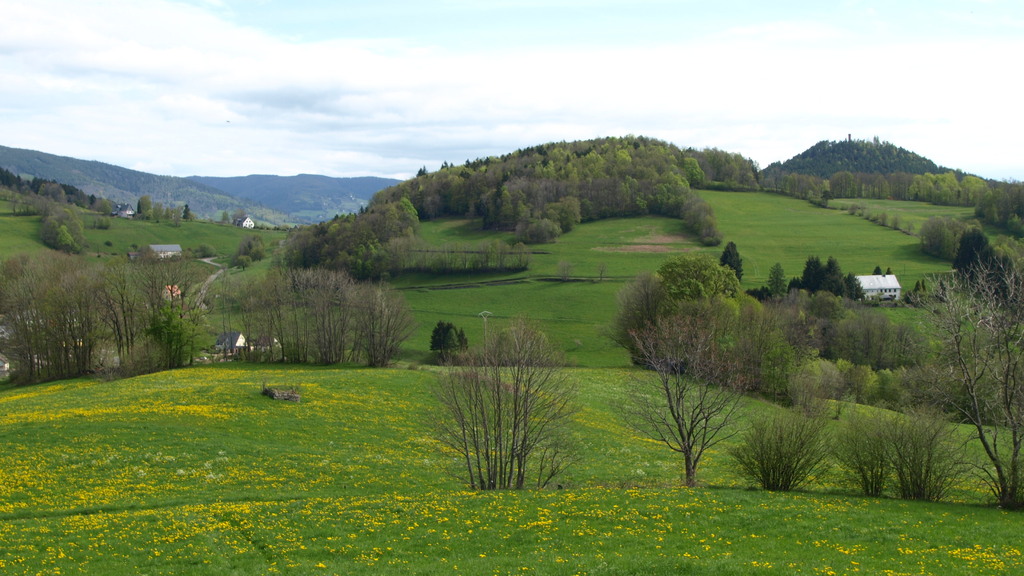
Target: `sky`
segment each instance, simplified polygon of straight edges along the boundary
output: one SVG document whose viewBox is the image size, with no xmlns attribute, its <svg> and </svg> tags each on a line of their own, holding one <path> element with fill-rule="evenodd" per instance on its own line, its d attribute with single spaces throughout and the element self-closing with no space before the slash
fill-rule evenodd
<svg viewBox="0 0 1024 576">
<path fill-rule="evenodd" d="M 881 138 L 948 166 L 998 180 L 1024 180 L 1022 84 L 1019 62 L 1024 53 L 1024 4 L 1016 0 L 843 0 L 833 1 L 689 0 L 131 0 L 0 0 L 0 145 L 104 162 L 162 175 L 240 176 L 249 174 L 410 177 L 422 166 L 429 170 L 548 142 L 639 134 L 694 148 L 714 147 L 747 156 L 763 166 L 792 157 L 822 140 Z"/>
</svg>

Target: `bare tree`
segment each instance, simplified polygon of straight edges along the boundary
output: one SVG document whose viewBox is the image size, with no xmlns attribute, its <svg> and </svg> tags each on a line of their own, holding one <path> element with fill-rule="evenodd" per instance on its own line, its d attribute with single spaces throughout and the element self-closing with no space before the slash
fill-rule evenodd
<svg viewBox="0 0 1024 576">
<path fill-rule="evenodd" d="M 313 329 L 314 338 L 312 349 L 317 363 L 324 364 L 333 364 L 346 361 L 351 347 L 355 321 L 353 294 L 355 290 L 355 283 L 346 272 L 321 269 L 300 269 L 293 271 L 293 282 L 295 292 L 303 301 L 308 312 L 308 320 Z"/>
<path fill-rule="evenodd" d="M 401 295 L 384 285 L 363 285 L 364 295 L 358 299 L 362 302 L 357 321 L 359 346 L 364 355 L 366 363 L 373 367 L 388 366 L 398 354 L 401 344 L 408 339 L 414 329 L 414 319 Z"/>
<path fill-rule="evenodd" d="M 482 347 L 468 351 L 439 380 L 437 395 L 445 414 L 439 425 L 439 439 L 458 455 L 465 480 L 473 489 L 524 489 L 528 481 L 539 488 L 545 487 L 571 463 L 572 453 L 566 438 L 566 428 L 575 412 L 576 387 L 561 368 L 561 359 L 545 336 L 525 321 L 516 319 L 508 329 L 488 338 Z"/>
<path fill-rule="evenodd" d="M 933 297 L 923 302 L 931 312 L 944 345 L 940 371 L 936 376 L 936 392 L 946 408 L 952 409 L 973 426 L 989 462 L 981 470 L 1000 506 L 1017 509 L 1024 504 L 1022 446 L 1024 442 L 1024 276 L 1012 264 L 996 261 L 983 264 L 969 273 L 958 273 L 935 282 Z"/>
<path fill-rule="evenodd" d="M 662 443 L 684 456 L 685 483 L 691 487 L 697 485 L 697 473 L 702 457 L 711 447 L 735 434 L 731 427 L 744 390 L 730 359 L 730 351 L 723 349 L 720 338 L 728 321 L 729 311 L 724 306 L 717 310 L 713 301 L 694 306 L 691 313 L 674 315 L 657 324 L 633 332 L 634 345 L 641 365 L 651 370 L 654 376 L 635 379 L 631 386 L 626 411 L 627 420 L 640 433 Z"/>
<path fill-rule="evenodd" d="M 673 305 L 657 276 L 652 273 L 639 274 L 633 281 L 626 284 L 617 294 L 618 310 L 611 329 L 611 338 L 615 343 L 629 351 L 634 362 L 639 361 L 632 334 L 657 324 L 660 317 L 668 313 Z"/>
<path fill-rule="evenodd" d="M 0 268 L 0 311 L 5 323 L 0 343 L 14 364 L 15 378 L 27 383 L 78 376 L 94 368 L 94 361 L 101 339 L 99 308 L 95 296 L 100 284 L 96 270 L 80 259 L 54 254 L 46 258 L 32 259 L 21 257 L 5 261 Z"/>
<path fill-rule="evenodd" d="M 557 269 L 558 277 L 562 282 L 566 282 L 570 280 L 573 270 L 573 266 L 571 262 L 562 260 L 558 262 Z"/>
<path fill-rule="evenodd" d="M 102 311 L 101 318 L 113 336 L 118 356 L 122 364 L 127 363 L 131 357 L 136 344 L 143 334 L 148 320 L 144 301 L 136 272 L 136 266 L 126 258 L 122 257 L 111 261 L 105 267 L 102 273 L 103 285 L 96 296 Z"/>
</svg>

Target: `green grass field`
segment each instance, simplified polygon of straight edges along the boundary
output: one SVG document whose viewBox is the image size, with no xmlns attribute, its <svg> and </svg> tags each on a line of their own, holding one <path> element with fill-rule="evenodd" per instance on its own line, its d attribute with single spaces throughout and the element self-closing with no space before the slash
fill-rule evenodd
<svg viewBox="0 0 1024 576">
<path fill-rule="evenodd" d="M 931 217 L 947 217 L 966 221 L 975 218 L 973 207 L 954 207 L 933 205 L 929 203 L 879 199 L 836 199 L 830 202 L 830 207 L 835 209 L 844 210 L 851 205 L 863 206 L 868 215 L 885 213 L 890 216 L 898 216 L 902 225 L 911 224 L 914 230 L 920 230 L 921 225 Z"/>
<path fill-rule="evenodd" d="M 489 329 L 498 329 L 515 316 L 531 317 L 568 356 L 581 389 L 582 409 L 574 423 L 580 458 L 557 490 L 487 493 L 469 492 L 451 472 L 453 464 L 431 437 L 439 412 L 430 390 L 437 373 L 430 369 L 380 370 L 223 364 L 173 371 L 115 382 L 82 380 L 0 389 L 0 574 L 566 574 L 1010 574 L 1024 572 L 1019 515 L 988 507 L 989 495 L 973 480 L 958 487 L 949 503 L 931 504 L 856 497 L 846 480 L 833 472 L 794 494 L 749 490 L 720 447 L 705 457 L 701 489 L 681 488 L 679 457 L 659 444 L 636 437 L 619 418 L 623 382 L 638 375 L 604 333 L 615 312 L 617 290 L 638 273 L 656 269 L 665 259 L 690 250 L 720 254 L 723 247 L 703 248 L 683 234 L 678 220 L 648 217 L 583 224 L 554 244 L 536 246 L 530 270 L 520 274 L 435 278 L 411 275 L 397 280 L 420 325 L 401 356 L 411 366 L 426 359 L 430 331 L 438 320 L 453 321 L 478 343 L 485 327 L 479 312 L 490 311 Z M 921 256 L 916 239 L 835 210 L 822 210 L 795 199 L 755 193 L 701 192 L 713 206 L 726 241 L 735 241 L 744 260 L 744 288 L 760 286 L 776 261 L 795 277 L 809 255 L 836 256 L 846 272 L 869 273 L 876 265 L 893 268 L 907 288 L 919 277 L 948 269 L 949 263 Z M 88 229 L 91 252 L 120 253 L 150 243 L 209 244 L 229 256 L 247 231 L 210 223 L 170 224 L 116 221 L 109 230 Z M 9 217 L 0 204 L 0 254 L 39 253 L 38 219 Z M 471 221 L 446 220 L 421 224 L 421 236 L 436 244 L 491 239 Z M 258 394 L 261 384 L 300 388 L 304 400 L 298 404 L 272 401 Z M 267 262 L 222 276 L 237 285 L 266 273 Z M 744 415 L 777 408 L 749 399 Z M 570 282 L 559 281 L 561 262 L 571 265 Z M 228 318 L 213 316 L 209 322 L 219 330 Z M 265 232 L 275 243 L 284 232 Z"/>
<path fill-rule="evenodd" d="M 81 217 L 88 246 L 82 254 L 92 257 L 98 256 L 102 259 L 125 254 L 151 244 L 180 244 L 184 250 L 195 249 L 204 244 L 213 247 L 219 259 L 225 262 L 234 254 L 241 240 L 247 235 L 260 234 L 268 248 L 273 249 L 285 238 L 287 232 L 279 230 L 249 230 L 207 221 L 181 222 L 178 227 L 166 222 L 136 221 L 83 212 Z M 23 253 L 35 254 L 49 250 L 39 239 L 41 220 L 39 216 L 12 216 L 9 202 L 0 200 L 0 259 Z M 108 223 L 110 228 L 104 229 L 96 227 L 96 222 Z"/>
<path fill-rule="evenodd" d="M 706 252 L 719 257 L 724 246 L 705 248 L 685 234 L 678 220 L 651 216 L 586 223 L 559 238 L 555 244 L 535 245 L 529 271 L 507 276 L 498 275 L 450 277 L 403 276 L 394 283 L 402 289 L 419 322 L 418 329 L 406 348 L 405 359 L 417 362 L 427 357 L 430 332 L 438 320 L 450 321 L 465 330 L 471 343 L 481 339 L 483 327 L 480 311 L 493 312 L 490 322 L 500 322 L 521 314 L 537 321 L 575 365 L 595 367 L 625 366 L 629 358 L 607 338 L 607 329 L 616 311 L 616 293 L 640 272 L 653 271 L 668 258 L 686 252 Z M 869 275 L 876 266 L 891 267 L 906 290 L 912 289 L 917 280 L 949 269 L 950 263 L 920 253 L 918 238 L 885 228 L 841 211 L 818 208 L 800 200 L 771 194 L 701 191 L 713 207 L 725 242 L 735 241 L 744 263 L 743 289 L 765 285 L 771 265 L 779 262 L 789 277 L 800 276 L 808 256 L 836 257 L 845 272 Z M 451 219 L 421 223 L 420 235 L 432 243 L 476 241 L 490 237 L 473 221 Z M 962 215 L 963 209 L 905 204 L 929 214 Z M 559 264 L 565 262 L 571 266 L 571 282 L 559 282 Z"/>
<path fill-rule="evenodd" d="M 10 201 L 0 201 L 0 248 L 0 259 L 5 259 L 21 253 L 33 253 L 47 249 L 40 239 L 41 222 L 39 217 L 12 216 Z"/>
<path fill-rule="evenodd" d="M 950 263 L 922 254 L 918 237 L 882 227 L 842 211 L 822 209 L 800 200 L 766 193 L 710 192 L 700 192 L 713 207 L 726 241 L 735 241 L 744 260 L 743 287 L 756 287 L 766 283 L 771 265 L 779 261 L 789 277 L 800 275 L 807 257 L 817 255 L 824 261 L 831 256 L 836 257 L 844 272 L 860 275 L 870 274 L 876 266 L 891 268 L 906 289 L 911 289 L 916 281 L 928 275 L 950 269 Z M 957 218 L 964 212 L 962 208 L 938 207 L 916 203 L 904 203 L 911 210 L 925 205 L 930 215 L 946 214 Z"/>
<path fill-rule="evenodd" d="M 572 370 L 581 386 L 583 408 L 575 422 L 581 457 L 561 490 L 485 493 L 470 492 L 449 472 L 451 463 L 430 437 L 437 412 L 430 390 L 435 374 L 425 370 L 381 370 L 260 367 L 237 364 L 184 369 L 117 382 L 71 381 L 0 391 L 0 574 L 6 574 L 500 574 L 1014 574 L 1024 570 L 1020 539 L 1021 516 L 978 505 L 987 498 L 973 483 L 957 492 L 958 503 L 933 504 L 853 497 L 838 476 L 827 477 L 794 494 L 746 490 L 720 449 L 709 455 L 703 471 L 707 488 L 680 488 L 677 455 L 657 444 L 635 437 L 617 416 L 623 380 L 634 374 L 625 370 Z M 302 403 L 275 402 L 258 394 L 261 384 L 301 387 Z M 751 400 L 745 411 L 773 409 Z"/>
</svg>

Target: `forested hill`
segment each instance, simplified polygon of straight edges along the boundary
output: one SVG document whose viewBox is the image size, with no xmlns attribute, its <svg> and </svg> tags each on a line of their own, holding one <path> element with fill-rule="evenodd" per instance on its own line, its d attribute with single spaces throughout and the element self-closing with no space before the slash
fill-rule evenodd
<svg viewBox="0 0 1024 576">
<path fill-rule="evenodd" d="M 416 177 L 378 192 L 366 211 L 297 230 L 289 237 L 285 260 L 290 266 L 344 269 L 361 279 L 414 270 L 446 274 L 526 268 L 525 247 L 516 247 L 510 255 L 493 246 L 440 249 L 419 245 L 412 232 L 417 221 L 447 216 L 475 218 L 484 229 L 514 231 L 516 241 L 526 244 L 552 242 L 579 222 L 656 213 L 682 220 L 682 227 L 706 245 L 717 245 L 721 240 L 712 209 L 692 188 L 727 187 L 734 189 L 757 189 L 756 164 L 745 157 L 715 149 L 685 150 L 665 142 L 643 137 L 628 137 L 542 144 L 497 157 L 482 158 L 459 165 L 444 163 L 436 173 L 421 169 Z M 455 263 L 430 257 L 430 253 L 475 255 Z"/>
<path fill-rule="evenodd" d="M 17 175 L 50 180 L 73 186 L 98 197 L 106 198 L 113 202 L 135 204 L 141 196 L 148 195 L 152 201 L 169 206 L 180 206 L 188 204 L 192 212 L 202 217 L 214 219 L 219 218 L 223 211 L 232 212 L 239 210 L 249 213 L 255 219 L 277 224 L 287 222 L 288 218 L 284 214 L 232 196 L 218 189 L 183 178 L 155 175 L 100 162 L 55 155 L 37 151 L 0 146 L 0 166 Z"/>
<path fill-rule="evenodd" d="M 757 187 L 757 166 L 742 156 L 715 149 L 681 149 L 669 143 L 645 137 L 628 136 L 569 142 L 549 143 L 522 149 L 505 155 L 468 161 L 462 166 L 445 164 L 437 172 L 429 173 L 423 168 L 417 177 L 380 192 L 377 197 L 381 201 L 393 201 L 404 196 L 411 201 L 422 220 L 443 216 L 481 216 L 485 228 L 511 229 L 525 219 L 546 217 L 547 207 L 571 198 L 578 202 L 580 218 L 585 221 L 614 216 L 628 216 L 649 213 L 672 214 L 691 188 L 718 186 L 753 189 Z"/>
<path fill-rule="evenodd" d="M 763 169 L 762 180 L 771 188 L 771 182 L 777 181 L 788 174 L 799 174 L 828 179 L 838 172 L 877 174 L 885 175 L 899 173 L 919 175 L 928 173 L 932 174 L 949 173 L 950 169 L 938 166 L 931 160 L 888 142 L 881 142 L 876 138 L 870 141 L 865 140 L 821 141 L 805 151 L 784 162 L 776 162 Z"/>
</svg>

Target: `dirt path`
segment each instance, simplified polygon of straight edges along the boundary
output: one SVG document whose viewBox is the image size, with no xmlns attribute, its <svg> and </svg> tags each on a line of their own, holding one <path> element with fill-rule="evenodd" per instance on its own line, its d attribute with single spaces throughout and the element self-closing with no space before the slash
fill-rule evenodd
<svg viewBox="0 0 1024 576">
<path fill-rule="evenodd" d="M 212 284 L 225 270 L 224 266 L 213 261 L 213 258 L 203 258 L 202 261 L 215 267 L 216 271 L 205 280 L 200 290 L 198 297 L 198 302 L 204 302 L 209 288 Z"/>
</svg>

